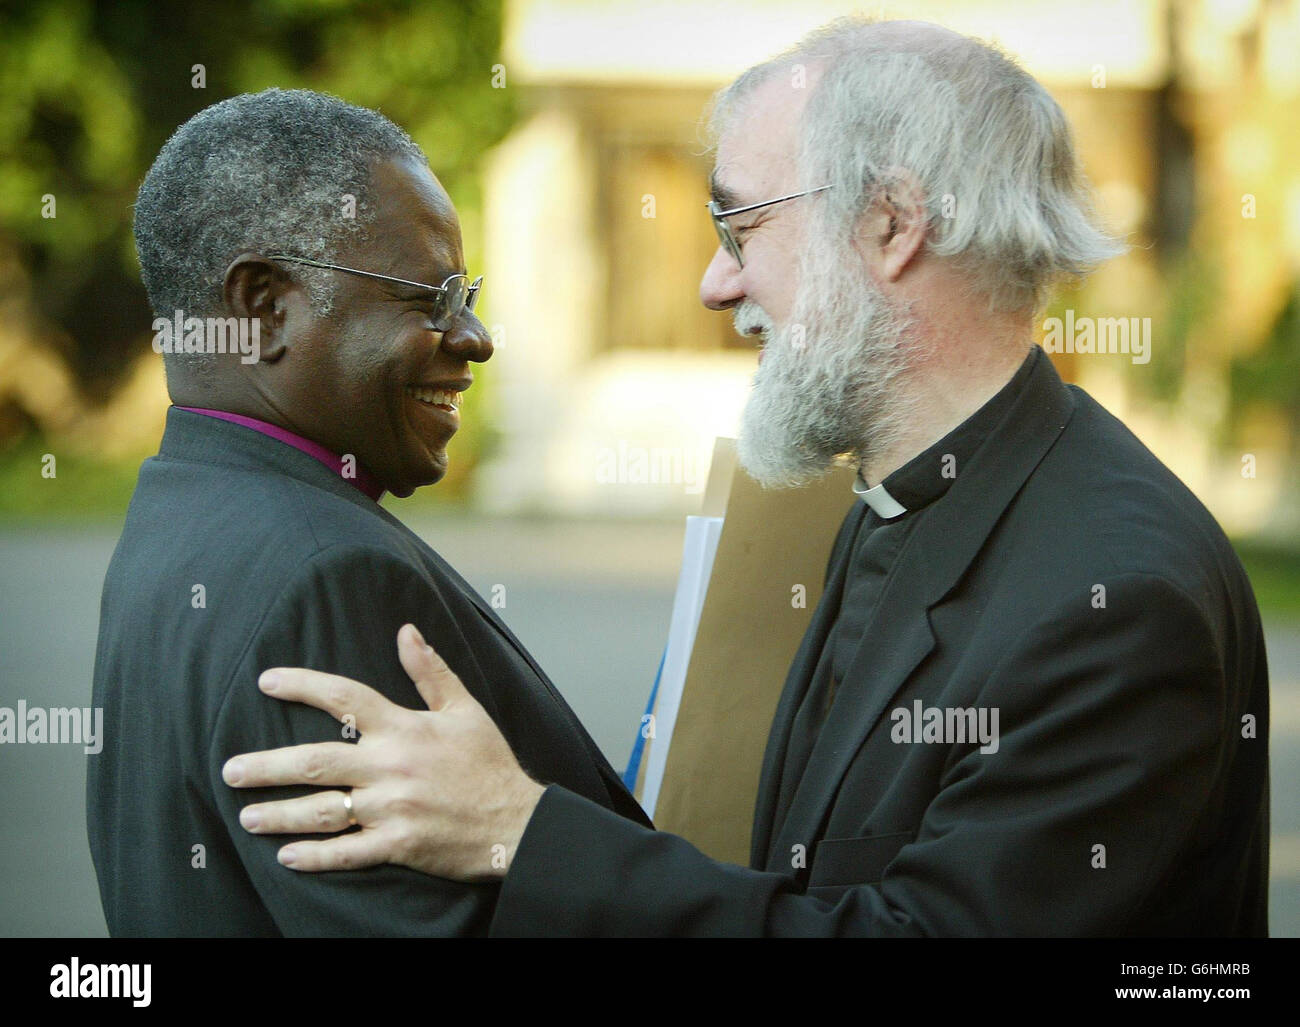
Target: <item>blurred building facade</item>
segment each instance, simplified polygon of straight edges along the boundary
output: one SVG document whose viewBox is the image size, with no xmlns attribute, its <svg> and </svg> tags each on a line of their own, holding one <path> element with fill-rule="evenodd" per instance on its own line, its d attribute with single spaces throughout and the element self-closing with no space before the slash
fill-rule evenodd
<svg viewBox="0 0 1300 1027">
<path fill-rule="evenodd" d="M 509 0 L 501 65 L 509 86 L 522 91 L 524 116 L 489 161 L 484 195 L 491 329 L 498 344 L 492 404 L 501 444 L 477 477 L 478 501 L 495 511 L 585 514 L 694 512 L 698 507 L 714 435 L 734 435 L 756 363 L 754 348 L 734 335 L 730 317 L 703 309 L 697 283 L 717 244 L 705 207 L 710 159 L 701 116 L 714 89 L 837 15 L 857 12 L 930 20 L 1001 45 L 1051 90 L 1068 114 L 1103 217 L 1133 248 L 1044 314 L 1152 320 L 1151 360 L 1139 365 L 1125 354 L 1056 354 L 1059 369 L 1119 415 L 1206 501 L 1230 531 L 1275 530 L 1293 514 L 1294 420 L 1273 408 L 1247 412 L 1238 437 L 1226 438 L 1230 363 L 1263 344 L 1300 275 L 1300 149 L 1289 128 L 1300 89 L 1300 13 L 1294 0 L 1106 0 L 1086 8 L 1018 0 L 908 3 L 866 9 L 847 3 L 756 0 Z"/>
</svg>

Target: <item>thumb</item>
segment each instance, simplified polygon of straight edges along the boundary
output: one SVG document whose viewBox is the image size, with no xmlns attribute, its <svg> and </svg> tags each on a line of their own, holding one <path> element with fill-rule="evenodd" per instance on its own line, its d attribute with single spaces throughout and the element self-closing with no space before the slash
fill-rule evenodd
<svg viewBox="0 0 1300 1027">
<path fill-rule="evenodd" d="M 431 711 L 439 711 L 464 688 L 459 679 L 443 660 L 425 641 L 418 629 L 412 624 L 406 624 L 399 631 L 397 636 L 399 660 Z"/>
</svg>

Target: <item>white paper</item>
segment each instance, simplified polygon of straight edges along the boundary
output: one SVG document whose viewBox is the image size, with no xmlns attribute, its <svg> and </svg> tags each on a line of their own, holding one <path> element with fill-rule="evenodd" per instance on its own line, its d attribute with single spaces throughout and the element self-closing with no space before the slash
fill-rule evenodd
<svg viewBox="0 0 1300 1027">
<path fill-rule="evenodd" d="M 664 774 L 672 733 L 680 706 L 688 667 L 724 520 L 720 517 L 687 516 L 682 563 L 674 601 L 667 643 L 654 710 L 654 735 L 649 745 L 641 805 L 649 817 L 653 816 Z"/>
</svg>

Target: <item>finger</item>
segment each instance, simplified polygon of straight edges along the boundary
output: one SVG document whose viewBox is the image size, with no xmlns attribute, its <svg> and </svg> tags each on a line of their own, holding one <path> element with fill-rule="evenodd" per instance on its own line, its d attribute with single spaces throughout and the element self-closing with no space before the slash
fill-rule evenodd
<svg viewBox="0 0 1300 1027">
<path fill-rule="evenodd" d="M 439 711 L 465 690 L 461 681 L 423 637 L 414 624 L 406 624 L 398 632 L 398 652 L 400 661 L 430 710 Z"/>
<path fill-rule="evenodd" d="M 327 840 L 295 842 L 280 849 L 278 855 L 281 864 L 297 871 L 312 872 L 359 869 L 384 864 L 387 850 L 381 831 L 372 829 L 341 835 Z"/>
<path fill-rule="evenodd" d="M 234 787 L 259 787 L 300 784 L 357 787 L 370 783 L 370 775 L 356 745 L 342 742 L 326 742 L 294 746 L 243 754 L 233 757 L 223 766 L 223 781 Z"/>
<path fill-rule="evenodd" d="M 392 713 L 400 709 L 375 690 L 360 682 L 341 676 L 303 668 L 289 668 L 280 667 L 268 669 L 260 676 L 258 684 L 262 691 L 280 700 L 301 702 L 325 711 L 341 722 L 350 723 L 363 733 L 385 724 Z"/>
<path fill-rule="evenodd" d="M 241 810 L 239 818 L 242 826 L 252 834 L 288 834 L 333 833 L 345 830 L 359 820 L 356 810 L 358 792 L 349 793 L 331 789 L 296 798 L 249 805 Z M 347 804 L 349 796 L 353 803 L 350 813 Z"/>
</svg>

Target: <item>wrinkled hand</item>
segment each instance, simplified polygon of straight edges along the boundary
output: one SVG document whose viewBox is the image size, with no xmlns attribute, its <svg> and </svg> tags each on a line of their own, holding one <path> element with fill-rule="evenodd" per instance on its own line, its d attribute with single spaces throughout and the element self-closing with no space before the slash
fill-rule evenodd
<svg viewBox="0 0 1300 1027">
<path fill-rule="evenodd" d="M 361 737 L 356 743 L 330 742 L 295 746 L 235 756 L 222 768 L 225 783 L 238 788 L 290 785 L 315 785 L 349 789 L 319 791 L 303 797 L 250 805 L 241 810 L 241 825 L 254 834 L 337 833 L 351 826 L 344 796 L 351 795 L 352 817 L 362 829 L 319 841 L 297 841 L 279 850 L 280 863 L 299 871 L 354 869 L 388 862 L 456 880 L 479 881 L 503 878 L 544 787 L 526 776 L 492 719 L 410 623 L 397 633 L 399 659 L 429 708 L 428 712 L 400 708 L 366 685 L 343 677 L 300 668 L 275 668 L 262 674 L 258 687 L 278 700 L 302 702 L 326 711 L 343 723 L 349 715 Z"/>
</svg>

